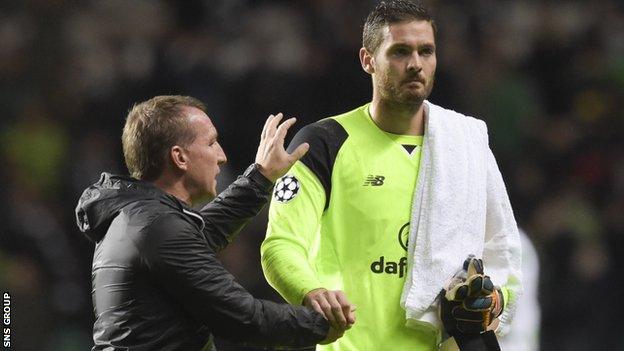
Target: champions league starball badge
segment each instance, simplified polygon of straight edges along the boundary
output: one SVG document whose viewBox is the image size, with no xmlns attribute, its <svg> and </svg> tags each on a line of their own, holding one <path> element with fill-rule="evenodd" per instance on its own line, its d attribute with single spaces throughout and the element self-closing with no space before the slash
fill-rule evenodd
<svg viewBox="0 0 624 351">
<path fill-rule="evenodd" d="M 295 176 L 290 175 L 286 175 L 280 179 L 277 183 L 275 187 L 274 194 L 274 198 L 279 202 L 284 203 L 288 202 L 294 198 L 297 194 L 299 190 L 300 186 L 299 182 Z"/>
</svg>

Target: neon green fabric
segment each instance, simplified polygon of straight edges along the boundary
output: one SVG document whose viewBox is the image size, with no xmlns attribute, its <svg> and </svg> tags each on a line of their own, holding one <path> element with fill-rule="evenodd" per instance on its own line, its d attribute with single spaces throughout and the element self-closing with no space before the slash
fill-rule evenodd
<svg viewBox="0 0 624 351">
<path fill-rule="evenodd" d="M 301 304 L 305 294 L 311 290 L 321 287 L 331 290 L 343 290 L 351 302 L 357 306 L 356 323 L 343 337 L 333 344 L 316 347 L 320 350 L 437 350 L 438 331 L 434 329 L 415 330 L 405 327 L 405 312 L 399 304 L 407 268 L 406 250 L 412 199 L 418 173 L 422 137 L 393 135 L 380 130 L 372 121 L 366 105 L 342 115 L 333 117 L 349 134 L 338 151 L 331 176 L 331 194 L 328 208 L 324 210 L 326 197 L 324 189 L 316 175 L 301 162 L 295 164 L 289 174 L 296 176 L 300 187 L 296 196 L 287 202 L 271 201 L 267 236 L 261 247 L 263 269 L 270 284 L 290 303 Z M 401 145 L 417 145 L 411 154 Z"/>
<path fill-rule="evenodd" d="M 501 286 L 501 291 L 503 295 L 503 308 L 507 305 L 510 298 L 511 293 L 512 294 L 505 286 Z"/>
</svg>

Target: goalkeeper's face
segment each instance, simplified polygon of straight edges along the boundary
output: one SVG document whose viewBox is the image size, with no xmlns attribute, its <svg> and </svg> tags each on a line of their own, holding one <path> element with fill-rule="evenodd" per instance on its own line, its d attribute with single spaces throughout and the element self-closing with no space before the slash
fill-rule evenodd
<svg viewBox="0 0 624 351">
<path fill-rule="evenodd" d="M 434 32 L 430 22 L 417 20 L 394 23 L 381 29 L 383 40 L 372 57 L 371 61 L 374 71 L 372 75 L 375 89 L 383 100 L 404 104 L 421 104 L 429 95 L 432 91 L 437 61 Z"/>
</svg>

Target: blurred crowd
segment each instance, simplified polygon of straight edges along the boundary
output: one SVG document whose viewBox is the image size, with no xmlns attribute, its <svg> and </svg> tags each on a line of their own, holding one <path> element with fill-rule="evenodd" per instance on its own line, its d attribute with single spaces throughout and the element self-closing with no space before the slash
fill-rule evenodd
<svg viewBox="0 0 624 351">
<path fill-rule="evenodd" d="M 253 160 L 261 128 L 269 113 L 280 112 L 300 118 L 297 127 L 369 102 L 371 91 L 370 79 L 360 68 L 358 57 L 363 20 L 376 1 L 318 0 L 284 1 L 275 0 L 105 1 L 27 0 L 0 4 L 0 160 L 0 202 L 0 288 L 12 294 L 13 341 L 19 350 L 84 350 L 90 348 L 93 314 L 90 296 L 90 272 L 93 244 L 77 232 L 73 211 L 82 189 L 97 180 L 101 171 L 125 173 L 120 138 L 125 115 L 133 103 L 160 94 L 188 94 L 204 100 L 230 162 L 219 178 L 222 189 Z M 624 335 L 613 331 L 624 308 L 624 224 L 624 4 L 617 0 L 575 1 L 428 1 L 438 25 L 438 73 L 431 102 L 486 120 L 489 126 L 491 146 L 506 180 L 518 222 L 535 244 L 541 263 L 539 299 L 542 310 L 540 341 L 543 350 L 624 350 Z M 226 265 L 255 296 L 277 300 L 281 299 L 264 281 L 259 265 L 259 245 L 264 235 L 266 213 L 256 219 L 221 256 Z M 221 350 L 245 350 L 220 340 Z"/>
</svg>

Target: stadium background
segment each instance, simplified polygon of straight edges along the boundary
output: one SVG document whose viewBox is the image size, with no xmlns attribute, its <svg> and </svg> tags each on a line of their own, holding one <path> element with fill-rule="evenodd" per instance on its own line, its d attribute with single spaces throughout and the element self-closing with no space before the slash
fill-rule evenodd
<svg viewBox="0 0 624 351">
<path fill-rule="evenodd" d="M 368 76 L 361 71 L 357 57 L 363 21 L 374 1 L 323 0 L 319 1 L 106 1 L 28 0 L 0 4 L 0 138 L 0 203 L 0 289 L 11 291 L 15 350 L 87 350 L 90 346 L 93 313 L 90 298 L 90 263 L 93 247 L 75 228 L 73 210 L 80 192 L 104 171 L 125 172 L 120 147 L 120 133 L 126 112 L 133 102 L 159 94 L 189 94 L 205 101 L 230 161 L 220 179 L 223 188 L 252 161 L 263 121 L 269 113 L 281 111 L 300 118 L 297 127 L 368 102 L 371 90 Z M 624 142 L 624 7 L 620 1 L 479 1 L 431 1 L 438 24 L 438 74 L 431 101 L 486 120 L 490 129 L 492 147 L 500 163 L 519 222 L 536 244 L 541 263 L 540 302 L 542 309 L 541 342 L 543 350 L 624 350 L 621 316 L 624 311 Z M 263 279 L 259 265 L 259 245 L 263 237 L 266 214 L 261 215 L 222 256 L 226 265 L 252 293 L 259 297 L 279 299 Z M 221 350 L 244 350 L 221 342 Z"/>
</svg>

